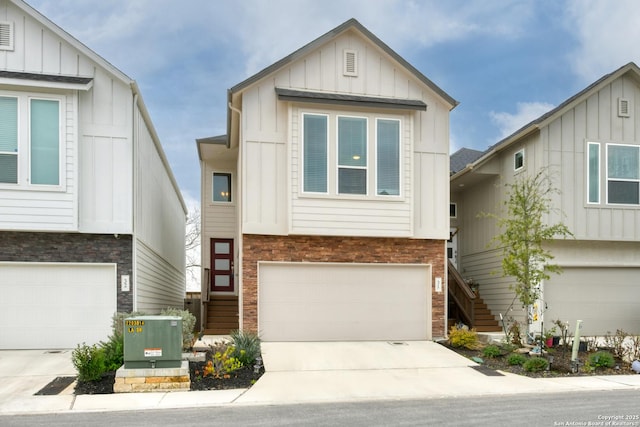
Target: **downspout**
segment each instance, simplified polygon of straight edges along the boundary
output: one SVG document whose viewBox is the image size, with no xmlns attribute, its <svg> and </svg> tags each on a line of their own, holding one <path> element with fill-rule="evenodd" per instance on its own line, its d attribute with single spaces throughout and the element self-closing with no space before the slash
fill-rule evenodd
<svg viewBox="0 0 640 427">
<path fill-rule="evenodd" d="M 229 110 L 238 114 L 239 118 L 238 135 L 239 142 L 238 147 L 238 155 L 236 169 L 236 182 L 237 230 L 236 228 L 238 258 L 234 273 L 237 275 L 238 293 L 238 325 L 240 330 L 243 330 L 243 284 L 242 280 L 243 274 L 243 245 L 241 228 L 242 226 L 242 198 L 240 195 L 242 168 L 242 145 L 240 142 L 242 138 L 242 111 L 232 105 L 230 100 L 228 106 Z M 231 142 L 231 112 L 229 115 L 229 126 L 227 130 L 227 147 L 230 148 Z"/>
<path fill-rule="evenodd" d="M 138 311 L 137 302 L 137 249 L 136 226 L 137 210 L 136 197 L 138 186 L 138 168 L 136 167 L 137 159 L 137 147 L 138 123 L 136 115 L 136 108 L 139 94 L 134 89 L 133 93 L 132 114 L 132 160 L 133 178 L 132 205 L 132 277 L 131 281 L 132 303 L 133 311 Z"/>
</svg>

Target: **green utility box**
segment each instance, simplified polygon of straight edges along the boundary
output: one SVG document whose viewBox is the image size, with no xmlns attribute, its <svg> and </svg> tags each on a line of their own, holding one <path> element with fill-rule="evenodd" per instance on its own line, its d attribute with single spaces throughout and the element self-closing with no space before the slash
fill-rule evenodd
<svg viewBox="0 0 640 427">
<path fill-rule="evenodd" d="M 137 316 L 124 319 L 124 369 L 166 368 L 181 367 L 182 351 L 182 318 L 175 316 Z"/>
</svg>

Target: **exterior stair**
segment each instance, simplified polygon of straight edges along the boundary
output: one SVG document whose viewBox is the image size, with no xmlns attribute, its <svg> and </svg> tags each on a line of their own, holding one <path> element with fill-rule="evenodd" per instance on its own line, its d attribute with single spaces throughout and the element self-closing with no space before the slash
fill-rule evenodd
<svg viewBox="0 0 640 427">
<path fill-rule="evenodd" d="M 474 301 L 474 324 L 473 326 L 477 332 L 501 332 L 502 328 L 487 306 L 479 295 L 477 295 Z"/>
<path fill-rule="evenodd" d="M 231 331 L 239 329 L 238 296 L 227 296 L 211 295 L 210 300 L 206 305 L 206 319 L 204 335 L 228 335 Z"/>
</svg>

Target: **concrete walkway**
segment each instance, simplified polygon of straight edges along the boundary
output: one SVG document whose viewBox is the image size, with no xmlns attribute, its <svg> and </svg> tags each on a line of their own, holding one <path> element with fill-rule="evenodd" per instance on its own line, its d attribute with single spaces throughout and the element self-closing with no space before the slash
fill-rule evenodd
<svg viewBox="0 0 640 427">
<path fill-rule="evenodd" d="M 224 405 L 256 405 L 368 400 L 414 399 L 532 393 L 554 393 L 583 390 L 640 389 L 640 375 L 597 376 L 539 379 L 524 377 L 507 373 L 501 376 L 488 376 L 472 368 L 475 363 L 435 343 L 422 341 L 393 344 L 382 342 L 352 343 L 263 343 L 262 350 L 266 372 L 254 386 L 247 390 L 199 391 L 160 393 L 142 393 L 99 395 L 73 395 L 73 385 L 57 396 L 33 396 L 36 392 L 58 376 L 75 376 L 70 350 L 52 353 L 41 350 L 15 351 L 0 351 L 0 415 L 21 413 L 126 410 L 196 407 Z"/>
</svg>

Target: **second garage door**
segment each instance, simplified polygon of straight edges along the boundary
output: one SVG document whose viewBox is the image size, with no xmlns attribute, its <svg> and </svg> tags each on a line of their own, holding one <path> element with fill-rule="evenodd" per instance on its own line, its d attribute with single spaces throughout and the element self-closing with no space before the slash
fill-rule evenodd
<svg viewBox="0 0 640 427">
<path fill-rule="evenodd" d="M 570 322 L 570 327 L 575 328 L 576 320 L 583 320 L 582 336 L 606 335 L 619 329 L 636 334 L 640 328 L 640 286 L 637 281 L 640 276 L 640 269 L 635 267 L 624 268 L 612 267 L 566 267 L 561 274 L 552 276 L 544 285 L 544 299 L 547 305 L 547 310 L 544 317 L 546 323 L 557 319 Z"/>
<path fill-rule="evenodd" d="M 116 266 L 112 264 L 27 263 L 0 263 L 0 349 L 40 349 L 73 348 L 83 342 L 90 344 L 106 339 L 111 330 L 111 319 L 116 309 Z"/>
<path fill-rule="evenodd" d="M 431 338 L 431 268 L 427 265 L 306 263 L 275 263 L 263 262 L 259 264 L 258 303 L 258 315 L 259 331 L 264 341 L 337 341 L 360 340 L 423 340 Z"/>
</svg>

